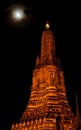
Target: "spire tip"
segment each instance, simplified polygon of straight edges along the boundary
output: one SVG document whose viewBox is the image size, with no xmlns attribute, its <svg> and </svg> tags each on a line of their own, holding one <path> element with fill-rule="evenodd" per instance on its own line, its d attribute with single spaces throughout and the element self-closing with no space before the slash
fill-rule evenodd
<svg viewBox="0 0 81 130">
<path fill-rule="evenodd" d="M 46 23 L 46 27 L 45 25 L 46 29 L 47 29 L 51 28 L 50 27 L 48 20 Z"/>
</svg>

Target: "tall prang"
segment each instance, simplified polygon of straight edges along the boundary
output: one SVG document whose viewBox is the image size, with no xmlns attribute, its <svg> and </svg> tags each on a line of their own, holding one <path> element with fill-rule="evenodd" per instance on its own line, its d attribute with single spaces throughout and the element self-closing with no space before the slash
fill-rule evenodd
<svg viewBox="0 0 81 130">
<path fill-rule="evenodd" d="M 32 76 L 32 80 L 31 93 L 29 101 L 25 110 L 20 120 L 20 123 L 13 124 L 11 130 L 74 130 L 73 126 L 73 122 L 74 116 L 71 110 L 71 108 L 68 102 L 68 100 L 66 94 L 65 84 L 64 79 L 64 75 L 60 65 L 60 61 L 58 57 L 56 56 L 55 41 L 55 37 L 53 33 L 50 29 L 50 26 L 48 22 L 47 21 L 45 30 L 43 32 L 41 42 L 41 53 L 40 57 L 38 56 L 37 56 L 35 68 L 34 68 Z"/>
</svg>

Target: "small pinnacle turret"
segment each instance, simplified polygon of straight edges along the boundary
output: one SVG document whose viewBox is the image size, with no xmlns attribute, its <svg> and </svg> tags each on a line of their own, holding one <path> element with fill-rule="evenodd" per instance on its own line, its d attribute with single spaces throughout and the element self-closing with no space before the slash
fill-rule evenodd
<svg viewBox="0 0 81 130">
<path fill-rule="evenodd" d="M 77 92 L 76 94 L 76 114 L 79 115 L 79 111 L 78 102 Z"/>
</svg>

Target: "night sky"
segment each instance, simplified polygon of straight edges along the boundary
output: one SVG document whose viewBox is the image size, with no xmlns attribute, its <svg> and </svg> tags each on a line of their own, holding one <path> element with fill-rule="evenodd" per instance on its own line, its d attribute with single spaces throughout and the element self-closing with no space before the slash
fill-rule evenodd
<svg viewBox="0 0 81 130">
<path fill-rule="evenodd" d="M 38 53 L 40 55 L 41 40 L 41 36 L 43 31 L 44 30 L 46 21 L 49 20 L 50 25 L 56 39 L 56 51 L 57 55 L 60 59 L 62 69 L 63 69 L 65 80 L 65 87 L 66 85 L 68 99 L 74 113 L 75 113 L 75 92 L 77 92 L 80 112 L 81 114 L 81 105 L 80 98 L 81 88 L 80 71 L 81 67 L 80 58 L 81 60 L 80 54 L 81 50 L 80 49 L 80 20 L 79 13 L 80 15 L 79 5 L 76 3 L 64 3 L 60 2 L 47 1 L 39 0 L 38 1 L 24 0 L 20 1 L 16 0 L 0 0 L 0 76 L 1 81 L 0 79 L 1 86 L 0 84 L 0 116 L 0 130 L 10 130 L 10 129 L 12 122 L 18 122 L 27 104 L 30 94 L 30 89 L 32 78 L 32 72 L 35 65 L 36 57 Z M 15 21 L 11 19 L 11 12 L 14 8 L 19 6 L 23 6 L 24 8 L 24 12 L 27 17 L 23 20 L 18 22 L 13 22 Z"/>
</svg>

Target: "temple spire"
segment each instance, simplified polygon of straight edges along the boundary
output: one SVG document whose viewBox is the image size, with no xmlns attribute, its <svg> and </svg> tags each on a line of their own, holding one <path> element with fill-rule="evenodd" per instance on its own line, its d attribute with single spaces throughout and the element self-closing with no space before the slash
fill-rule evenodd
<svg viewBox="0 0 81 130">
<path fill-rule="evenodd" d="M 41 45 L 41 57 L 46 57 L 46 59 L 50 60 L 50 58 L 53 59 L 56 57 L 55 44 L 55 38 L 53 32 L 50 30 L 50 26 L 48 20 L 45 25 L 45 29 L 46 28 L 43 32 L 42 34 Z"/>
</svg>

